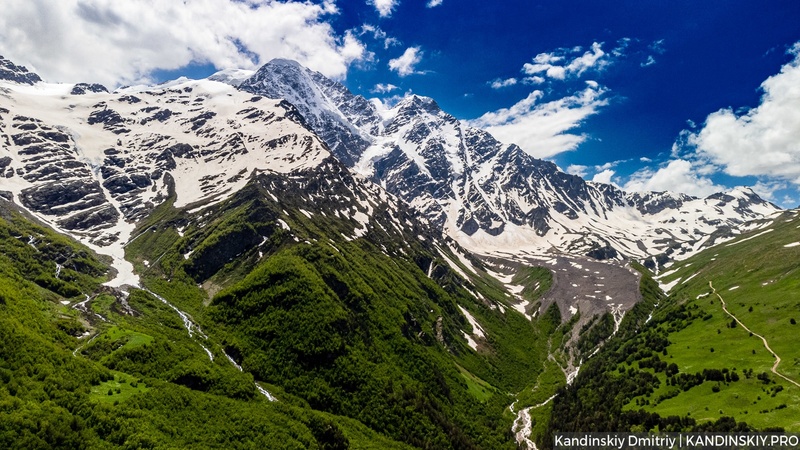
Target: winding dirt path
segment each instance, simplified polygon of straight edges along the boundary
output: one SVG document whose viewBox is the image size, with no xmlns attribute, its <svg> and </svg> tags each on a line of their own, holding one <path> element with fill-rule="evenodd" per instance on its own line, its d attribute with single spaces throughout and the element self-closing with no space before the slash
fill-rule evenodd
<svg viewBox="0 0 800 450">
<path fill-rule="evenodd" d="M 727 309 L 726 303 L 719 293 L 718 294 L 711 281 L 709 281 L 709 286 L 711 289 L 713 294 L 718 297 L 722 305 L 723 311 L 732 318 L 744 329 L 753 335 L 761 339 L 765 347 L 776 360 L 771 369 L 772 373 L 773 373 L 786 381 L 800 388 L 800 383 L 797 382 L 778 372 L 777 369 L 782 360 L 779 355 L 771 349 L 766 338 L 752 331 Z"/>
</svg>

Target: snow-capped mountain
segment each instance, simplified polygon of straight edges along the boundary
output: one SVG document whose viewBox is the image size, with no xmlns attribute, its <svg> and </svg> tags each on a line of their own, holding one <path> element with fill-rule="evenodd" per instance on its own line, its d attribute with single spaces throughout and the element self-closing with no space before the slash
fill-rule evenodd
<svg viewBox="0 0 800 450">
<path fill-rule="evenodd" d="M 27 83 L 36 76 L 20 68 L 0 82 L 0 190 L 3 196 L 22 206 L 59 231 L 75 236 L 101 253 L 112 255 L 119 274 L 114 285 L 135 284 L 139 281 L 124 255 L 124 247 L 129 241 L 137 223 L 160 204 L 170 200 L 175 207 L 195 211 L 227 199 L 262 174 L 292 179 L 292 184 L 309 187 L 302 197 L 313 203 L 331 195 L 342 215 L 352 222 L 352 230 L 341 231 L 352 239 L 367 232 L 375 210 L 386 216 L 382 228 L 401 226 L 398 202 L 363 177 L 353 177 L 312 130 L 308 129 L 297 109 L 286 101 L 254 96 L 219 81 L 183 79 L 157 86 L 127 87 L 111 93 L 100 85 Z"/>
<path fill-rule="evenodd" d="M 58 228 L 82 236 L 97 246 L 124 242 L 137 221 L 176 190 L 176 207 L 218 201 L 241 188 L 255 171 L 287 173 L 320 165 L 333 156 L 352 170 L 376 182 L 420 211 L 429 221 L 468 248 L 483 253 L 518 251 L 540 253 L 553 250 L 605 259 L 628 257 L 652 260 L 653 266 L 691 253 L 744 230 L 749 222 L 779 210 L 744 187 L 703 199 L 672 193 L 627 193 L 609 185 L 593 183 L 561 171 L 554 164 L 531 157 L 516 145 L 501 143 L 485 131 L 471 127 L 446 113 L 430 98 L 410 95 L 390 108 L 350 93 L 343 85 L 288 60 L 274 60 L 250 76 L 248 71 L 225 71 L 201 81 L 183 79 L 158 86 L 127 87 L 110 94 L 104 86 L 81 83 L 73 85 L 42 83 L 38 76 L 2 58 L 0 102 L 0 170 L 5 178 L 2 190 Z"/>
<path fill-rule="evenodd" d="M 32 85 L 43 80 L 38 75 L 29 71 L 26 67 L 17 65 L 0 55 L 0 80 L 11 81 L 22 84 Z"/>
<path fill-rule="evenodd" d="M 325 77 L 319 73 L 308 70 L 296 62 L 283 59 L 275 59 L 262 67 L 250 78 L 237 85 L 242 90 L 275 99 L 284 99 L 297 107 L 308 124 L 328 145 L 333 153 L 346 165 L 352 166 L 373 138 L 368 129 L 380 121 L 374 106 L 362 97 L 352 95 L 344 86 Z"/>
<path fill-rule="evenodd" d="M 672 193 L 627 193 L 609 185 L 593 183 L 563 172 L 552 163 L 531 157 L 516 145 L 499 142 L 487 132 L 470 126 L 441 110 L 433 99 L 411 94 L 389 109 L 349 92 L 343 85 L 290 61 L 275 60 L 263 66 L 251 79 L 241 83 L 240 88 L 255 94 L 284 99 L 295 105 L 307 122 L 327 144 L 333 154 L 355 171 L 371 178 L 418 209 L 435 224 L 468 248 L 482 252 L 505 250 L 541 252 L 553 249 L 601 258 L 618 257 L 648 258 L 658 255 L 673 257 L 689 254 L 721 237 L 729 237 L 743 230 L 747 222 L 777 212 L 779 208 L 761 199 L 749 189 L 739 188 L 703 199 Z"/>
</svg>

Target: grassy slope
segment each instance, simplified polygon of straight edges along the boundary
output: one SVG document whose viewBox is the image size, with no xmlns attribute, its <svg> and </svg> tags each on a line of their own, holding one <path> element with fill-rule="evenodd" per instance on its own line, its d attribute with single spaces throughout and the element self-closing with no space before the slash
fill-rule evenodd
<svg viewBox="0 0 800 450">
<path fill-rule="evenodd" d="M 670 334 L 669 361 L 675 361 L 682 371 L 698 371 L 704 368 L 734 367 L 739 371 L 752 370 L 755 375 L 766 371 L 775 382 L 767 385 L 753 377 L 721 388 L 718 394 L 713 393 L 708 382 L 651 409 L 661 414 L 690 414 L 700 420 L 715 419 L 725 414 L 759 428 L 779 426 L 794 431 L 800 430 L 800 389 L 770 373 L 774 360 L 760 340 L 740 327 L 730 328 L 732 319 L 723 311 L 720 301 L 710 293 L 709 281 L 728 304 L 728 310 L 754 332 L 765 337 L 774 351 L 783 359 L 778 371 L 800 383 L 800 355 L 795 338 L 800 326 L 791 324 L 791 318 L 800 319 L 800 246 L 785 247 L 800 240 L 800 221 L 794 212 L 787 212 L 771 226 L 744 235 L 734 240 L 708 250 L 671 268 L 674 272 L 660 280 L 667 283 L 679 280 L 670 294 L 678 300 L 712 318 L 705 320 L 696 320 L 680 331 Z M 775 385 L 783 386 L 783 391 L 771 396 Z"/>
<path fill-rule="evenodd" d="M 160 206 L 139 228 L 139 236 L 126 248 L 145 285 L 191 315 L 210 337 L 189 337 L 175 311 L 143 290 L 132 290 L 127 298 L 99 286 L 106 266 L 79 245 L 18 218 L 0 238 L 5 255 L 17 254 L 4 268 L 0 282 L 6 328 L 29 345 L 18 345 L 14 338 L 4 348 L 5 361 L 26 361 L 25 353 L 32 352 L 61 379 L 75 383 L 76 405 L 47 412 L 31 409 L 45 395 L 60 395 L 60 383 L 53 389 L 26 364 L 4 367 L 7 407 L 16 408 L 7 422 L 36 435 L 48 432 L 41 425 L 19 426 L 24 417 L 52 417 L 69 427 L 35 442 L 47 447 L 112 448 L 119 446 L 150 448 L 237 448 L 255 443 L 272 448 L 338 448 L 406 448 L 401 441 L 423 448 L 515 448 L 508 435 L 513 417 L 506 407 L 517 397 L 520 407 L 530 406 L 562 380 L 556 366 L 547 360 L 550 346 L 557 346 L 561 336 L 548 316 L 532 322 L 508 307 L 503 287 L 479 268 L 465 281 L 428 247 L 434 238 L 425 229 L 415 228 L 398 235 L 385 219 L 362 239 L 350 240 L 355 220 L 334 214 L 336 205 L 304 205 L 314 216 L 309 219 L 289 192 L 282 204 L 254 186 L 200 218 L 173 208 L 170 201 Z M 461 333 L 474 331 L 457 307 L 468 309 L 487 334 L 477 352 L 469 348 Z M 542 293 L 532 287 L 546 285 L 546 273 L 523 273 L 517 283 L 530 286 L 523 294 L 533 300 Z M 109 321 L 89 320 L 60 302 L 81 300 L 91 295 L 90 309 Z M 4 434 L 8 446 L 38 447 L 25 434 Z M 255 378 L 281 400 L 269 404 L 254 390 Z M 222 356 L 225 350 L 246 368 L 240 373 Z M 29 246 L 27 236 L 33 234 L 48 245 Z M 90 336 L 80 339 L 68 335 L 87 331 Z M 57 279 L 54 259 L 63 266 Z M 217 357 L 211 362 L 201 344 Z M 23 277 L 32 277 L 37 283 L 19 282 Z"/>
<path fill-rule="evenodd" d="M 6 203 L 0 206 L 0 409 L 0 445 L 4 448 L 58 448 L 81 449 L 136 448 L 321 448 L 406 448 L 349 419 L 311 411 L 302 401 L 286 395 L 281 403 L 269 403 L 254 392 L 251 376 L 239 373 L 228 364 L 212 364 L 195 340 L 190 340 L 175 313 L 142 291 L 133 291 L 127 301 L 141 316 L 124 315 L 113 295 L 99 286 L 107 266 L 85 248 L 26 219 Z M 108 323 L 97 320 L 91 322 L 60 302 L 82 300 L 84 295 L 96 296 L 90 307 L 107 318 Z M 208 384 L 205 388 L 182 386 L 190 377 L 179 378 L 195 369 Z M 75 337 L 86 331 L 98 337 L 88 344 L 89 337 Z M 54 260 L 63 266 L 57 278 Z"/>
<path fill-rule="evenodd" d="M 593 429 L 613 431 L 638 431 L 659 428 L 663 430 L 716 430 L 784 428 L 789 431 L 800 430 L 798 409 L 800 389 L 770 373 L 774 360 L 757 337 L 752 336 L 739 325 L 733 327 L 718 298 L 710 294 L 709 280 L 726 301 L 731 312 L 756 333 L 763 334 L 783 360 L 779 371 L 796 378 L 798 354 L 791 344 L 796 326 L 790 321 L 800 308 L 800 296 L 797 289 L 798 246 L 786 246 L 800 240 L 800 221 L 794 212 L 788 212 L 771 225 L 710 249 L 672 267 L 660 281 L 674 285 L 668 298 L 659 295 L 649 276 L 643 276 L 644 302 L 635 308 L 659 304 L 651 316 L 647 310 L 640 310 L 651 319 L 634 324 L 623 322 L 617 337 L 585 365 L 575 382 L 556 399 L 549 432 Z"/>
<path fill-rule="evenodd" d="M 547 358 L 548 327 L 533 323 L 508 307 L 502 313 L 494 304 L 506 304 L 506 295 L 494 279 L 482 272 L 465 282 L 419 238 L 432 239 L 424 229 L 409 230 L 405 236 L 390 230 L 385 221 L 361 239 L 349 240 L 353 223 L 336 215 L 336 205 L 302 203 L 302 195 L 291 195 L 291 186 L 285 186 L 280 202 L 254 185 L 216 207 L 200 221 L 164 204 L 140 230 L 146 231 L 128 247 L 129 256 L 145 275 L 145 283 L 199 320 L 207 332 L 254 376 L 307 401 L 315 408 L 352 417 L 392 437 L 423 447 L 460 447 L 499 448 L 513 445 L 506 439 L 513 417 L 503 412 L 515 394 L 532 385 Z M 244 228 L 257 230 L 259 245 L 244 248 L 215 272 L 198 269 L 196 255 L 249 238 Z M 468 347 L 461 334 L 471 328 L 455 305 L 468 309 L 488 335 L 477 353 Z M 435 268 L 430 279 L 423 270 L 432 263 Z M 312 211 L 312 219 L 298 210 Z M 481 300 L 469 292 L 480 292 Z"/>
</svg>

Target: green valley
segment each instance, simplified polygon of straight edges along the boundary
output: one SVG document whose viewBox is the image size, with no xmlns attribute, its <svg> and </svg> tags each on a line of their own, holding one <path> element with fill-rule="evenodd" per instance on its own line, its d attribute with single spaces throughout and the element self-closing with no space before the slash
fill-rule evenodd
<svg viewBox="0 0 800 450">
<path fill-rule="evenodd" d="M 796 211 L 787 211 L 772 221 L 765 221 L 756 229 L 671 266 L 657 277 L 670 295 L 663 296 L 650 274 L 643 278 L 644 301 L 626 316 L 618 335 L 582 368 L 575 382 L 556 397 L 550 432 L 587 429 L 640 431 L 645 430 L 677 431 L 682 430 L 800 430 L 800 385 L 800 355 L 794 342 L 796 316 L 800 315 L 799 264 L 800 220 Z M 649 304 L 649 310 L 640 310 L 634 321 L 633 313 Z"/>
<path fill-rule="evenodd" d="M 542 402 L 565 380 L 553 358 L 566 331 L 556 306 L 534 321 L 514 310 L 507 292 L 476 258 L 465 263 L 456 243 L 441 241 L 425 227 L 395 227 L 396 216 L 414 224 L 403 204 L 364 204 L 362 186 L 346 177 L 338 201 L 307 198 L 298 193 L 315 174 L 301 180 L 266 174 L 232 197 L 197 214 L 165 202 L 139 226 L 126 251 L 141 276 L 142 288 L 115 289 L 104 286 L 108 263 L 79 244 L 33 223 L 5 202 L 1 314 L 5 324 L 2 356 L 4 423 L 11 424 L 0 435 L 4 447 L 53 448 L 246 448 L 251 445 L 273 448 L 516 448 L 509 434 L 515 418 L 508 406 L 526 407 Z M 524 269 L 514 280 L 525 287 L 524 297 L 533 302 L 547 289 L 548 271 Z M 336 209 L 350 208 L 372 214 L 369 224 L 338 216 Z M 299 191 L 276 200 L 269 193 L 279 185 L 283 192 Z"/>
</svg>

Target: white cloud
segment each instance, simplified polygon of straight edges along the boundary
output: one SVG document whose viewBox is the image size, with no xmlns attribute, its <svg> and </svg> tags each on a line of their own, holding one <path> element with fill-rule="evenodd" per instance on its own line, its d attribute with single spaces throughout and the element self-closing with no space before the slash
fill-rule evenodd
<svg viewBox="0 0 800 450">
<path fill-rule="evenodd" d="M 432 8 L 438 6 L 440 6 L 443 2 L 443 0 L 429 0 L 426 5 L 427 8 Z"/>
<path fill-rule="evenodd" d="M 617 46 L 611 50 L 611 54 L 616 57 L 621 57 L 625 56 L 631 44 L 636 41 L 632 39 L 627 37 L 623 37 L 617 41 Z"/>
<path fill-rule="evenodd" d="M 491 82 L 490 85 L 492 89 L 500 89 L 516 85 L 519 81 L 515 78 L 509 78 L 504 80 L 500 79 L 496 79 Z"/>
<path fill-rule="evenodd" d="M 473 126 L 484 129 L 503 142 L 514 143 L 533 156 L 539 158 L 548 158 L 563 152 L 572 150 L 587 139 L 586 135 L 570 134 L 569 131 L 577 127 L 588 117 L 596 113 L 600 107 L 604 106 L 609 102 L 602 96 L 607 90 L 596 85 L 588 85 L 584 90 L 570 96 L 544 103 L 538 103 L 545 94 L 538 90 L 534 91 L 525 98 L 509 108 L 505 108 L 485 114 L 479 118 L 468 122 Z"/>
<path fill-rule="evenodd" d="M 658 54 L 663 54 L 666 52 L 665 45 L 665 39 L 658 39 L 660 40 L 653 41 L 648 47 L 650 50 Z"/>
<path fill-rule="evenodd" d="M 536 85 L 544 83 L 547 80 L 543 77 L 539 76 L 534 76 L 530 77 L 526 77 L 522 80 L 524 84 L 532 85 Z"/>
<path fill-rule="evenodd" d="M 408 95 L 410 95 L 410 92 L 408 92 L 404 95 L 400 95 L 396 94 L 388 97 L 380 98 L 374 98 L 368 99 L 376 108 L 379 114 L 383 114 L 393 108 Z"/>
<path fill-rule="evenodd" d="M 375 85 L 373 89 L 370 91 L 373 93 L 388 93 L 393 91 L 399 89 L 398 87 L 392 84 L 382 84 L 380 83 Z"/>
<path fill-rule="evenodd" d="M 374 6 L 381 17 L 390 17 L 396 7 L 399 3 L 399 0 L 368 0 L 368 4 L 370 4 Z"/>
<path fill-rule="evenodd" d="M 527 75 L 532 76 L 546 76 L 553 79 L 562 80 L 569 76 L 579 76 L 590 69 L 601 70 L 609 64 L 606 53 L 602 49 L 602 43 L 596 42 L 592 44 L 591 48 L 582 54 L 578 55 L 582 50 L 581 46 L 570 49 L 559 49 L 553 52 L 547 53 L 539 53 L 533 59 L 533 63 L 526 63 L 523 67 L 522 71 Z"/>
<path fill-rule="evenodd" d="M 390 60 L 388 65 L 390 69 L 398 73 L 398 75 L 402 77 L 414 74 L 421 73 L 416 71 L 416 65 L 420 63 L 422 59 L 422 52 L 420 47 L 408 47 L 400 57 Z"/>
<path fill-rule="evenodd" d="M 376 26 L 369 24 L 363 24 L 360 29 L 359 36 L 367 35 L 371 35 L 374 39 L 379 40 L 385 39 L 387 37 L 387 33 L 380 28 Z"/>
<path fill-rule="evenodd" d="M 723 186 L 716 185 L 712 180 L 698 173 L 692 162 L 682 159 L 670 160 L 667 165 L 654 170 L 650 168 L 644 168 L 632 174 L 623 188 L 627 191 L 641 192 L 656 191 L 669 191 L 704 197 L 714 193 L 726 190 Z"/>
<path fill-rule="evenodd" d="M 592 179 L 593 183 L 594 182 L 617 185 L 612 181 L 612 177 L 615 175 L 615 171 L 610 169 L 606 169 L 595 174 Z"/>
<path fill-rule="evenodd" d="M 751 186 L 752 190 L 757 193 L 761 197 L 769 201 L 777 201 L 776 196 L 776 192 L 782 190 L 786 189 L 788 187 L 786 183 L 778 181 L 776 182 L 766 182 L 758 181 L 755 185 Z"/>
<path fill-rule="evenodd" d="M 353 33 L 337 34 L 326 21 L 328 16 L 339 13 L 332 0 L 316 4 L 309 2 L 265 2 L 257 0 L 200 0 L 188 2 L 169 2 L 158 0 L 131 0 L 123 2 L 114 0 L 5 0 L 0 18 L 0 54 L 16 62 L 33 68 L 48 81 L 76 82 L 81 81 L 101 82 L 110 86 L 147 82 L 153 70 L 175 70 L 192 63 L 213 65 L 219 68 L 253 68 L 275 57 L 290 58 L 334 78 L 344 77 L 350 64 L 368 56 L 364 46 Z"/>
<path fill-rule="evenodd" d="M 389 49 L 387 48 L 394 46 L 402 44 L 400 43 L 402 42 L 398 39 L 393 37 L 387 37 L 384 41 L 384 49 Z"/>
<path fill-rule="evenodd" d="M 673 149 L 673 154 L 718 166 L 728 175 L 739 176 L 760 176 L 769 179 L 782 179 L 800 186 L 800 41 L 789 50 L 794 59 L 782 67 L 780 72 L 764 81 L 761 86 L 763 93 L 759 106 L 741 113 L 728 109 L 723 109 L 709 115 L 700 130 L 696 132 L 684 131 Z"/>
<path fill-rule="evenodd" d="M 607 162 L 601 165 L 596 165 L 595 168 L 596 171 L 603 171 L 608 170 L 615 167 L 619 165 L 621 163 L 626 161 L 624 160 L 618 160 L 611 162 Z"/>
<path fill-rule="evenodd" d="M 400 41 L 396 38 L 388 36 L 388 35 L 385 31 L 378 27 L 370 24 L 363 24 L 360 29 L 359 36 L 367 35 L 378 41 L 382 41 L 385 50 L 392 46 L 399 45 Z"/>
<path fill-rule="evenodd" d="M 583 178 L 588 174 L 589 167 L 584 165 L 573 164 L 567 167 L 566 172 L 573 175 L 576 175 Z"/>
<path fill-rule="evenodd" d="M 643 67 L 648 67 L 653 65 L 656 64 L 656 60 L 655 59 L 652 55 L 648 55 L 647 59 L 644 62 L 640 63 L 640 66 Z"/>
</svg>

